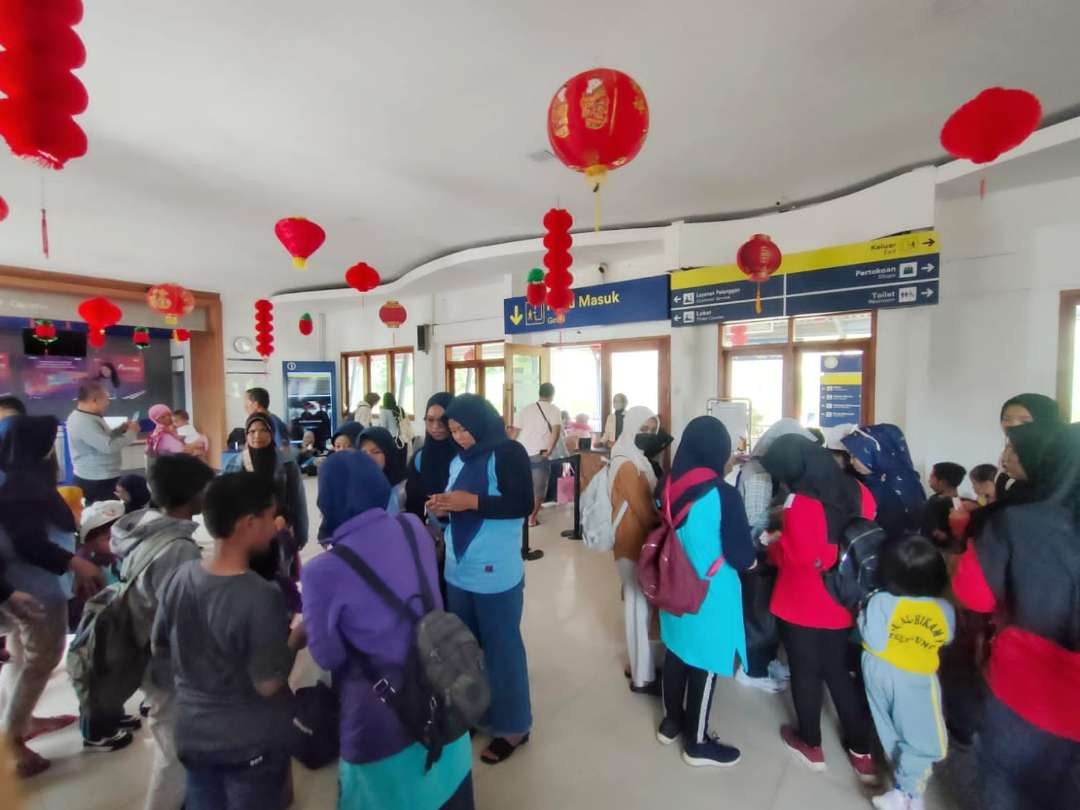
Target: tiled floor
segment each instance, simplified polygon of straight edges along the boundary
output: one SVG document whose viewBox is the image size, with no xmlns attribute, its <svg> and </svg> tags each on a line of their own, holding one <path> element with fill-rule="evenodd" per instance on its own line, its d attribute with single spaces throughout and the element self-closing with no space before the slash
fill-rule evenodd
<svg viewBox="0 0 1080 810">
<path fill-rule="evenodd" d="M 790 714 L 790 699 L 765 694 L 726 680 L 719 682 L 711 720 L 717 736 L 742 748 L 743 759 L 735 769 L 693 769 L 682 764 L 677 746 L 661 747 L 653 737 L 661 712 L 657 699 L 630 694 L 623 676 L 621 609 L 618 580 L 610 555 L 594 553 L 557 535 L 570 519 L 567 511 L 545 510 L 543 527 L 533 533 L 534 545 L 545 550 L 545 559 L 527 564 L 525 631 L 531 676 L 535 727 L 532 741 L 510 760 L 494 768 L 477 763 L 474 772 L 478 809 L 553 810 L 737 808 L 741 810 L 784 810 L 868 808 L 868 794 L 858 786 L 842 753 L 833 722 L 825 722 L 826 774 L 811 773 L 792 760 L 780 743 L 777 730 Z M 69 730 L 35 741 L 34 747 L 54 762 L 51 770 L 25 784 L 25 810 L 132 810 L 141 807 L 150 761 L 150 740 L 144 730 L 131 748 L 112 754 L 83 754 L 77 731 Z M 334 808 L 336 800 L 335 769 L 310 772 L 295 764 L 296 808 Z M 52 677 L 41 713 L 74 712 L 76 703 L 62 670 Z M 934 782 L 926 805 L 933 810 L 950 807 Z M 310 659 L 304 658 L 295 673 L 300 683 L 312 677 Z"/>
</svg>

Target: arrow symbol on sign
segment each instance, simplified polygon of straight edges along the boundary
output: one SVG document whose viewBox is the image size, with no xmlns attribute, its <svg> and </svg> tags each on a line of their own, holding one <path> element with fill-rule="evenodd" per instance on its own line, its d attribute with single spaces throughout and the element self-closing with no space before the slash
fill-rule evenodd
<svg viewBox="0 0 1080 810">
<path fill-rule="evenodd" d="M 921 269 L 927 272 L 931 272 L 935 269 L 935 265 L 932 263 L 929 263 L 922 265 Z"/>
<path fill-rule="evenodd" d="M 681 322 L 682 318 L 681 314 L 676 314 L 674 317 L 675 322 Z"/>
<path fill-rule="evenodd" d="M 511 323 L 516 326 L 522 322 L 523 318 L 519 305 L 515 304 L 513 312 L 510 318 Z"/>
<path fill-rule="evenodd" d="M 931 289 L 926 289 L 920 294 L 926 298 L 933 297 L 935 292 Z"/>
<path fill-rule="evenodd" d="M 933 238 L 929 238 L 922 243 L 924 246 L 931 247 L 936 243 L 934 239 Z"/>
<path fill-rule="evenodd" d="M 682 300 L 680 295 L 676 294 L 673 298 L 673 303 L 677 304 L 681 303 L 681 299 Z"/>
</svg>

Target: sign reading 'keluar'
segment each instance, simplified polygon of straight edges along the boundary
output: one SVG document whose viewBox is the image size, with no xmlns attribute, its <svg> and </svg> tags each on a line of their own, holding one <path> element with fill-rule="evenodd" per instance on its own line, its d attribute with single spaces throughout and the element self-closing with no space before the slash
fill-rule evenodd
<svg viewBox="0 0 1080 810">
<path fill-rule="evenodd" d="M 688 269 L 671 273 L 671 322 L 678 327 L 719 322 L 937 304 L 940 264 L 937 232 L 924 230 L 870 241 L 784 255 L 780 269 L 760 285 L 761 311 L 756 308 L 757 284 L 747 279 L 735 264 Z"/>
<path fill-rule="evenodd" d="M 614 283 L 575 288 L 572 307 L 565 313 L 565 321 L 558 324 L 555 313 L 544 307 L 529 307 L 524 297 L 504 298 L 504 329 L 506 334 L 518 334 L 537 331 L 639 322 L 668 320 L 669 276 L 665 275 Z"/>
</svg>

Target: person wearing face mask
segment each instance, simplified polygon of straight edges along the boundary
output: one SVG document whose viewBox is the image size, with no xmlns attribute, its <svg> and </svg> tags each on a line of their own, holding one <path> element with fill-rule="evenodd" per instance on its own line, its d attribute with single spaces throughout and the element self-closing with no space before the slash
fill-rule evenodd
<svg viewBox="0 0 1080 810">
<path fill-rule="evenodd" d="M 653 498 L 657 477 L 652 465 L 638 444 L 648 444 L 647 438 L 657 435 L 658 419 L 648 408 L 638 406 L 630 409 L 625 413 L 623 433 L 612 448 L 609 476 L 612 519 L 615 530 L 613 554 L 623 586 L 624 620 L 631 683 L 630 688 L 633 692 L 660 695 L 660 683 L 656 676 L 660 642 L 650 640 L 651 610 L 637 582 L 637 562 L 649 533 L 660 524 L 660 517 Z"/>
<path fill-rule="evenodd" d="M 246 423 L 246 444 L 243 450 L 229 460 L 222 472 L 227 473 L 243 471 L 254 472 L 262 479 L 272 484 L 276 494 L 279 511 L 290 515 L 293 521 L 294 535 L 300 549 L 306 544 L 308 537 L 308 511 L 301 473 L 297 464 L 274 445 L 274 423 L 268 413 L 256 411 L 249 416 Z"/>
<path fill-rule="evenodd" d="M 613 411 L 605 421 L 604 432 L 601 439 L 601 446 L 612 447 L 621 436 L 624 429 L 624 419 L 628 404 L 628 400 L 625 394 L 618 393 L 613 398 Z"/>
</svg>

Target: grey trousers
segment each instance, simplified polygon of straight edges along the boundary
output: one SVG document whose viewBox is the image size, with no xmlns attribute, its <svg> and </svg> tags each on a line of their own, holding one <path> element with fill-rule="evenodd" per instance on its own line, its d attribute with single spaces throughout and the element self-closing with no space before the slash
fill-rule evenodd
<svg viewBox="0 0 1080 810">
<path fill-rule="evenodd" d="M 7 609 L 0 607 L 4 622 L 9 629 L 7 636 L 10 661 L 0 669 L 0 732 L 12 742 L 19 740 L 26 734 L 28 723 L 53 671 L 61 661 L 65 649 L 67 625 L 67 604 L 63 600 L 44 603 L 44 617 L 39 620 L 25 620 L 18 618 Z"/>
</svg>

